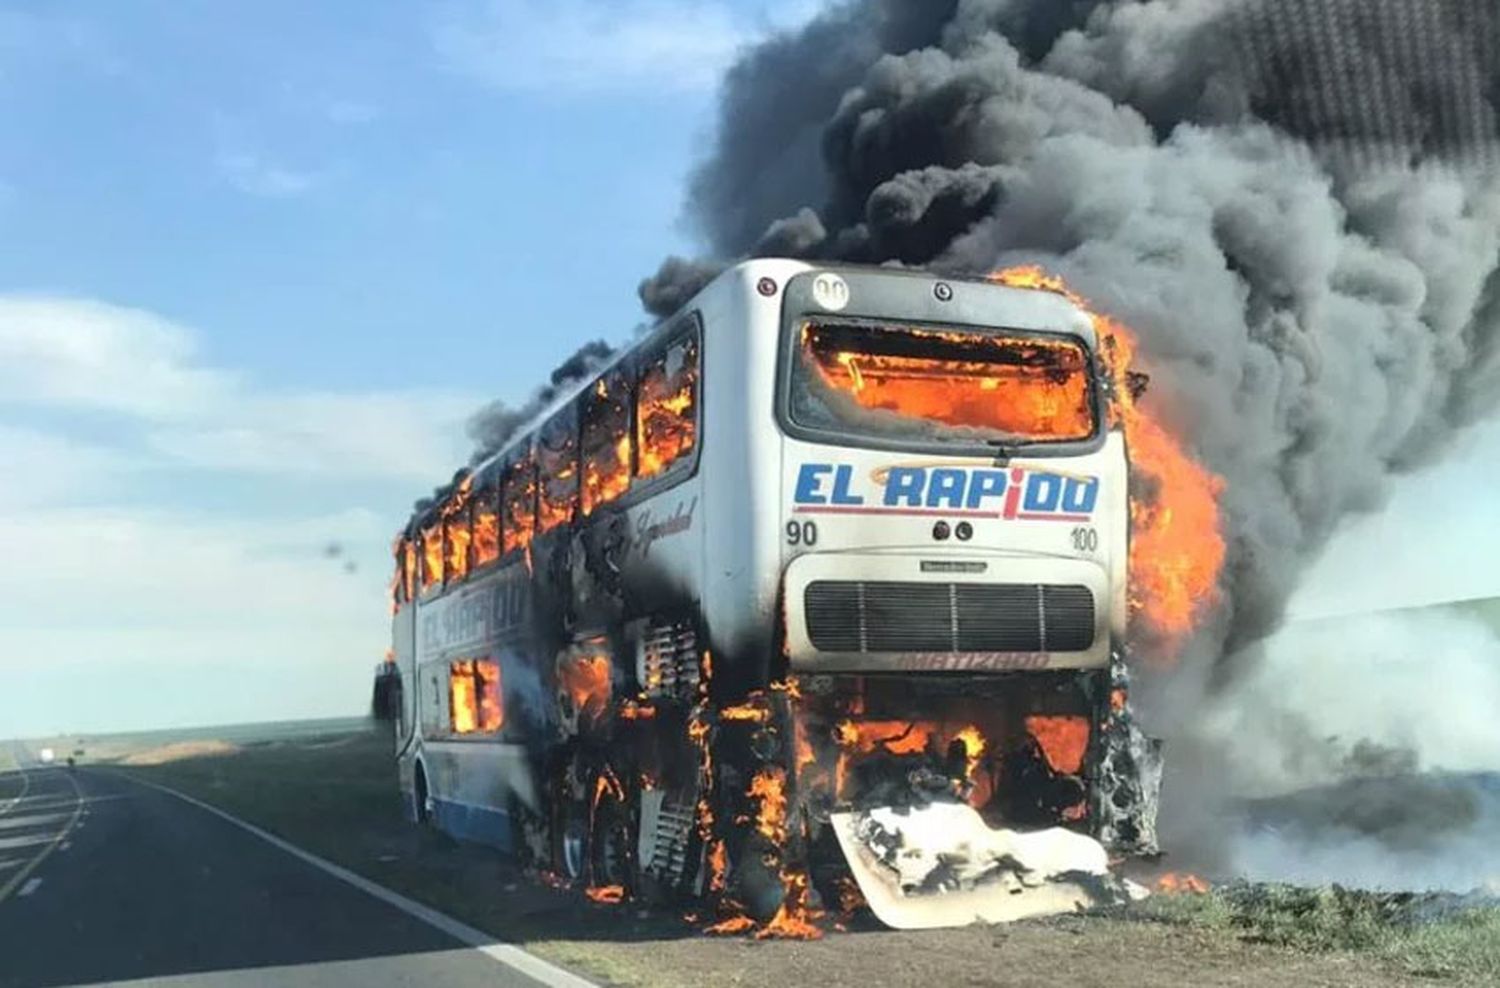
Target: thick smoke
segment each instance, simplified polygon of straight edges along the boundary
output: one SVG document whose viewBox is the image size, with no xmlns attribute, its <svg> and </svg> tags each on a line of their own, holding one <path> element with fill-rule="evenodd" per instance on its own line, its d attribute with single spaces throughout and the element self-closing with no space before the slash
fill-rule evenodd
<svg viewBox="0 0 1500 988">
<path fill-rule="evenodd" d="M 1289 625 L 1262 644 L 1263 660 L 1206 708 L 1189 744 L 1178 745 L 1169 764 L 1166 798 L 1179 809 L 1167 819 L 1166 841 L 1188 866 L 1258 878 L 1405 888 L 1444 888 L 1461 891 L 1488 884 L 1500 892 L 1500 850 L 1492 839 L 1500 826 L 1500 729 L 1494 717 L 1494 700 L 1500 696 L 1500 643 L 1491 627 L 1462 612 L 1433 610 L 1337 619 Z"/>
<path fill-rule="evenodd" d="M 486 405 L 472 416 L 467 424 L 467 432 L 476 447 L 471 463 L 477 464 L 502 449 L 518 431 L 532 422 L 552 405 L 566 390 L 590 377 L 614 356 L 616 350 L 603 340 L 596 340 L 585 344 L 552 372 L 548 384 L 542 386 L 521 406 L 512 406 L 498 399 Z"/>
<path fill-rule="evenodd" d="M 1379 506 L 1391 476 L 1439 456 L 1457 428 L 1493 410 L 1500 391 L 1500 153 L 1500 16 L 1492 6 L 1454 0 L 947 0 L 861 0 L 836 5 L 806 28 L 749 52 L 725 81 L 719 142 L 693 182 L 689 208 L 717 260 L 771 253 L 980 273 L 1014 263 L 1041 262 L 1138 332 L 1154 388 L 1147 400 L 1228 483 L 1223 499 L 1229 547 L 1220 613 L 1198 646 L 1221 685 L 1249 646 L 1276 628 L 1299 573 L 1347 514 Z M 654 311 L 682 302 L 718 265 L 675 260 L 641 292 Z"/>
</svg>

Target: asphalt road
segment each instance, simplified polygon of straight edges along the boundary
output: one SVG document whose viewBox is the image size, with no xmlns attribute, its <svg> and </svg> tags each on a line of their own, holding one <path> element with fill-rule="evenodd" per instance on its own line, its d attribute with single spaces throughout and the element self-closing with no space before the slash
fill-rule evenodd
<svg viewBox="0 0 1500 988">
<path fill-rule="evenodd" d="M 533 986 L 539 984 L 446 933 L 198 807 L 106 771 L 30 767 L 21 783 L 0 788 L 0 986 L 48 986 L 142 979 L 165 984 L 414 985 L 425 986 Z"/>
</svg>

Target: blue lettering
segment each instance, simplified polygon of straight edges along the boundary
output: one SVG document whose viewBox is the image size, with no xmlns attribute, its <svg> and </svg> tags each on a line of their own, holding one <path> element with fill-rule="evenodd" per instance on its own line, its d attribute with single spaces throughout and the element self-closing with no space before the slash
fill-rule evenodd
<svg viewBox="0 0 1500 988">
<path fill-rule="evenodd" d="M 1028 512 L 1056 512 L 1062 492 L 1062 478 L 1055 474 L 1043 473 L 1033 473 L 1028 480 L 1022 508 Z"/>
<path fill-rule="evenodd" d="M 1092 514 L 1097 504 L 1100 485 L 1098 477 L 1085 480 L 1069 478 L 1063 487 L 1062 504 L 1063 511 L 1069 513 Z"/>
<path fill-rule="evenodd" d="M 958 469 L 941 468 L 933 470 L 927 493 L 926 503 L 927 507 L 944 507 L 957 508 L 961 507 L 967 479 L 966 471 Z"/>
<path fill-rule="evenodd" d="M 800 470 L 795 489 L 794 502 L 800 504 L 827 504 L 827 499 L 820 491 L 822 484 L 821 477 L 834 469 L 830 465 L 818 464 L 803 464 Z"/>
<path fill-rule="evenodd" d="M 1007 487 L 1007 477 L 1004 471 L 994 470 L 976 470 L 971 474 L 966 504 L 969 509 L 976 509 L 981 505 L 985 497 L 1003 495 Z"/>
<path fill-rule="evenodd" d="M 926 481 L 926 468 L 902 467 L 893 467 L 888 471 L 883 501 L 886 506 L 895 506 L 903 504 L 912 507 L 920 507 L 923 489 Z"/>
<path fill-rule="evenodd" d="M 859 495 L 852 495 L 849 490 L 853 473 L 853 467 L 849 465 L 841 465 L 836 468 L 834 483 L 830 502 L 837 505 L 859 505 L 864 504 L 864 498 Z"/>
</svg>

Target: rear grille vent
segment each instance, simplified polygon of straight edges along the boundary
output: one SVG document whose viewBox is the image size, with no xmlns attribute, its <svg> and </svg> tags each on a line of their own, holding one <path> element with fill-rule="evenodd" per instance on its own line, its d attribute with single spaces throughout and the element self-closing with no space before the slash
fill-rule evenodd
<svg viewBox="0 0 1500 988">
<path fill-rule="evenodd" d="M 891 652 L 1073 652 L 1089 650 L 1095 639 L 1095 613 L 1093 595 L 1086 586 L 1066 585 L 831 581 L 816 581 L 807 586 L 803 599 L 809 638 L 819 651 L 852 653 Z"/>
</svg>

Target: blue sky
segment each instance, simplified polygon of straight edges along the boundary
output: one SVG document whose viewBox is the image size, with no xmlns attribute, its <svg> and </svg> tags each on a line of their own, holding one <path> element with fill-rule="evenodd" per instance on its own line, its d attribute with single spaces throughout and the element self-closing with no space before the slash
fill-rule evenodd
<svg viewBox="0 0 1500 988">
<path fill-rule="evenodd" d="M 489 396 L 520 397 L 586 338 L 625 339 L 641 317 L 633 289 L 666 253 L 693 247 L 679 216 L 684 178 L 711 135 L 716 79 L 739 46 L 810 16 L 810 0 L 532 0 L 435 4 L 136 1 L 126 4 L 7 3 L 0 16 L 0 333 L 0 547 L 11 561 L 0 582 L 0 736 L 360 712 L 372 669 L 387 643 L 385 547 L 411 501 L 447 477 L 466 455 L 463 419 Z"/>
<path fill-rule="evenodd" d="M 411 500 L 447 477 L 467 453 L 462 421 L 488 397 L 519 398 L 586 338 L 625 339 L 639 318 L 634 285 L 667 253 L 696 246 L 680 215 L 685 177 L 711 137 L 716 79 L 741 45 L 810 17 L 819 0 L 463 0 L 435 5 L 161 0 L 84 4 L 9 2 L 0 15 L 0 491 L 0 735 L 90 731 L 362 712 L 372 668 L 387 644 L 386 549 Z M 1493 591 L 1500 534 L 1474 507 L 1474 493 L 1500 485 L 1500 435 L 1491 430 L 1445 468 L 1402 487 L 1391 513 L 1357 523 L 1319 568 L 1297 607 L 1310 614 Z M 1443 555 L 1430 547 L 1464 518 L 1468 536 Z M 1383 579 L 1393 547 L 1410 554 L 1399 578 Z"/>
</svg>

